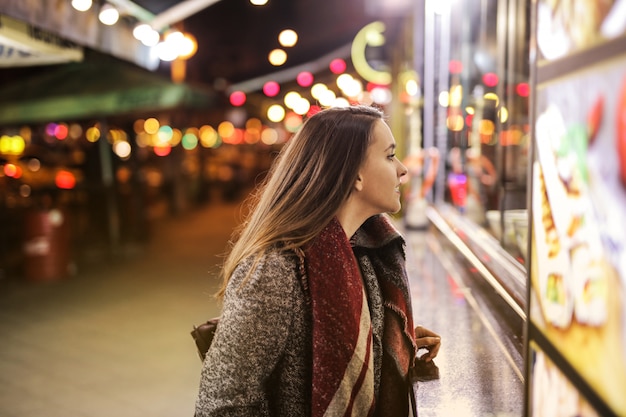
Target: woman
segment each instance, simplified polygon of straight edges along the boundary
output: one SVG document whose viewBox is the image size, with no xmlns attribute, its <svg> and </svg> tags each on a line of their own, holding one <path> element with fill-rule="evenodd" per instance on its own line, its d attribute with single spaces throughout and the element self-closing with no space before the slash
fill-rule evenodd
<svg viewBox="0 0 626 417">
<path fill-rule="evenodd" d="M 223 270 L 224 284 L 219 294 L 224 302 L 220 324 L 203 366 L 196 416 L 405 416 L 409 415 L 409 393 L 413 391 L 407 378 L 418 348 L 426 347 L 425 360 L 436 357 L 441 342 L 436 334 L 421 327 L 413 329 L 409 290 L 404 265 L 404 241 L 384 214 L 400 210 L 400 186 L 408 171 L 395 156 L 395 140 L 380 111 L 370 107 L 354 106 L 324 110 L 310 117 L 285 147 L 274 164 L 258 200 L 225 262 Z"/>
</svg>

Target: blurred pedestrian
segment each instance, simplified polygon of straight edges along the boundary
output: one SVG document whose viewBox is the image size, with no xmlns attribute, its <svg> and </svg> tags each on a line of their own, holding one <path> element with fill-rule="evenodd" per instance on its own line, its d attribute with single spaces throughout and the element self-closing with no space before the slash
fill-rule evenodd
<svg viewBox="0 0 626 417">
<path fill-rule="evenodd" d="M 386 214 L 400 211 L 400 187 L 408 171 L 395 155 L 395 140 L 380 111 L 366 105 L 324 110 L 310 117 L 279 155 L 223 266 L 224 283 L 219 293 L 224 302 L 220 323 L 203 365 L 196 409 L 196 416 L 410 416 L 413 388 L 408 376 L 420 348 L 427 349 L 422 359 L 428 361 L 436 356 L 440 346 L 440 336 L 420 326 L 413 328 L 410 293 L 405 268 L 404 240 Z"/>
</svg>

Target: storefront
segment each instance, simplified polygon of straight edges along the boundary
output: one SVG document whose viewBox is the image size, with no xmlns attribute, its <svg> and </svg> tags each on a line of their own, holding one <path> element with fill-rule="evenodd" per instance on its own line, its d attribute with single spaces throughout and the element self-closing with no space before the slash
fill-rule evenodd
<svg viewBox="0 0 626 417">
<path fill-rule="evenodd" d="M 424 9 L 417 7 L 414 16 L 414 67 L 420 74 L 423 87 L 419 121 L 423 124 L 423 139 L 408 142 L 407 154 L 421 155 L 423 162 L 416 174 L 419 182 L 433 185 L 423 193 L 428 219 L 489 285 L 519 319 L 519 341 L 507 345 L 526 386 L 526 415 L 623 415 L 626 410 L 623 400 L 626 335 L 624 297 L 626 293 L 623 214 L 626 206 L 624 183 L 624 77 L 626 73 L 626 2 L 570 2 L 467 0 L 447 4 L 426 1 Z M 408 199 L 407 226 L 423 226 L 411 222 L 411 205 L 424 207 L 424 201 Z M 405 123 L 408 133 L 412 123 Z"/>
</svg>

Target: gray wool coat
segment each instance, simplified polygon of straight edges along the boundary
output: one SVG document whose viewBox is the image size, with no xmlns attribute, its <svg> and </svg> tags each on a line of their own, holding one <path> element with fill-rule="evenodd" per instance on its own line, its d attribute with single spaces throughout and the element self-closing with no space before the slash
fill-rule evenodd
<svg viewBox="0 0 626 417">
<path fill-rule="evenodd" d="M 202 368 L 199 393 L 196 404 L 196 417 L 265 416 L 280 417 L 309 416 L 311 408 L 312 353 L 312 324 L 311 309 L 307 302 L 299 274 L 299 258 L 292 252 L 271 252 L 261 260 L 246 283 L 242 285 L 243 279 L 252 266 L 252 260 L 248 259 L 241 263 L 232 275 L 226 290 L 222 314 L 213 343 L 207 354 Z M 382 362 L 383 300 L 372 263 L 381 251 L 404 259 L 404 241 L 400 235 L 377 237 L 368 236 L 360 229 L 356 235 L 354 250 L 364 279 L 372 322 L 374 363 L 374 388 L 377 396 Z"/>
</svg>

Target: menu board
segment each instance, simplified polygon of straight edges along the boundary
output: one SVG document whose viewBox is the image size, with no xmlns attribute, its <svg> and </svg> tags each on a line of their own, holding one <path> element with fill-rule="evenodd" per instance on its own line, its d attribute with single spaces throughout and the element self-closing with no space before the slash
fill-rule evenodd
<svg viewBox="0 0 626 417">
<path fill-rule="evenodd" d="M 533 416 L 565 416 L 600 417 L 600 414 L 579 391 L 577 387 L 567 378 L 563 372 L 537 344 L 531 344 L 532 377 L 532 394 L 533 402 L 529 414 Z"/>
<path fill-rule="evenodd" d="M 531 185 L 531 252 L 529 266 L 529 305 L 528 352 L 533 363 L 528 367 L 528 410 L 532 416 L 571 416 L 626 415 L 626 36 L 626 1 L 546 1 L 538 1 L 535 17 L 538 54 L 535 64 L 534 125 L 534 156 Z M 565 405 L 548 412 L 552 405 L 546 397 L 554 394 L 557 386 Z"/>
</svg>

